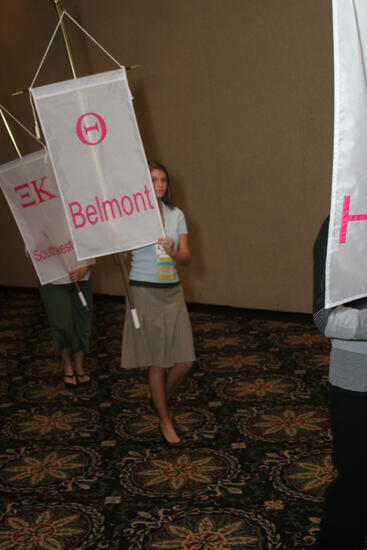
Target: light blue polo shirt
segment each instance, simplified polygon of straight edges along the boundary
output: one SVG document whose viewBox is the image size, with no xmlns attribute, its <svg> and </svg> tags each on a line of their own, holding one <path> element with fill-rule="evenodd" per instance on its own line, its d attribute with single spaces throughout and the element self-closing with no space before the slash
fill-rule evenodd
<svg viewBox="0 0 367 550">
<path fill-rule="evenodd" d="M 140 281 L 156 283 L 165 283 L 166 281 L 159 280 L 158 270 L 156 256 L 156 245 L 139 248 L 132 251 L 132 259 L 130 275 L 130 279 L 136 281 Z M 186 221 L 183 212 L 178 208 L 169 208 L 163 203 L 163 211 L 164 223 L 166 234 L 174 240 L 176 250 L 179 242 L 179 234 L 188 234 Z M 169 283 L 174 283 L 179 281 L 179 279 L 174 261 L 174 278 Z"/>
</svg>

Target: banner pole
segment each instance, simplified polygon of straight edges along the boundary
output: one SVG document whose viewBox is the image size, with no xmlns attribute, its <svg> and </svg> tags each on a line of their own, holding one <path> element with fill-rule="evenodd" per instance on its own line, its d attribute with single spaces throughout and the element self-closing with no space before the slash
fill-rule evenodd
<svg viewBox="0 0 367 550">
<path fill-rule="evenodd" d="M 140 328 L 140 325 L 137 314 L 132 293 L 130 287 L 129 280 L 125 264 L 120 254 L 116 254 L 118 255 L 121 274 L 123 284 L 125 291 L 126 296 L 129 303 L 130 308 L 134 323 L 135 328 Z M 60 0 L 53 0 L 57 13 L 59 21 L 61 20 L 60 24 L 68 57 L 72 74 L 74 79 L 76 79 L 77 75 L 72 55 L 69 41 L 62 17 L 63 11 L 60 6 Z M 83 297 L 85 305 L 81 297 L 82 294 L 77 283 L 74 284 L 77 286 L 78 293 L 81 300 L 83 304 L 87 308 L 84 296 Z M 137 65 L 129 67 L 133 69 L 140 67 Z"/>
<path fill-rule="evenodd" d="M 61 9 L 59 0 L 53 0 L 53 2 L 57 12 L 58 18 L 61 22 L 60 24 L 63 36 L 65 46 L 70 66 L 71 71 L 74 79 L 78 78 L 77 77 L 73 60 L 69 41 L 64 24 L 63 18 L 61 20 L 62 13 L 62 9 Z M 88 305 L 77 281 L 75 281 L 74 285 L 76 289 L 80 300 L 86 311 L 89 311 Z"/>
<path fill-rule="evenodd" d="M 78 294 L 78 296 L 82 304 L 87 312 L 89 311 L 88 305 L 77 281 L 75 281 L 74 284 Z"/>
<path fill-rule="evenodd" d="M 0 106 L 0 115 L 2 119 L 9 136 L 12 142 L 17 153 L 19 158 L 22 158 L 22 156 L 16 142 L 9 125 L 2 110 Z"/>
<path fill-rule="evenodd" d="M 77 77 L 75 68 L 72 56 L 71 51 L 69 40 L 66 31 L 63 18 L 62 20 L 61 18 L 62 14 L 62 9 L 61 9 L 59 0 L 53 0 L 54 5 L 56 9 L 59 21 L 61 20 L 61 24 L 60 24 L 63 36 L 65 46 L 72 74 L 74 79 L 78 78 Z"/>
<path fill-rule="evenodd" d="M 135 328 L 138 329 L 140 328 L 140 324 L 135 306 L 134 300 L 129 282 L 129 279 L 125 264 L 121 253 L 116 254 L 118 257 L 121 275 L 126 295 L 129 305 Z"/>
</svg>

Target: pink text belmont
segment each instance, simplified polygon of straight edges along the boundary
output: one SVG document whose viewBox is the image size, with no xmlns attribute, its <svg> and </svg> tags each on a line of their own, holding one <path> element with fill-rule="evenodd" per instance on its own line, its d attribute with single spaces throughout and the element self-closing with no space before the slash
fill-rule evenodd
<svg viewBox="0 0 367 550">
<path fill-rule="evenodd" d="M 127 216 L 138 214 L 142 211 L 146 211 L 149 209 L 154 209 L 150 196 L 150 191 L 145 184 L 143 192 L 137 192 L 130 195 L 124 195 L 120 198 L 113 198 L 105 200 L 100 200 L 96 195 L 93 202 L 83 206 L 79 201 L 73 201 L 68 204 L 74 228 L 79 229 L 83 227 L 88 223 L 92 225 L 108 221 L 112 218 Z"/>
</svg>

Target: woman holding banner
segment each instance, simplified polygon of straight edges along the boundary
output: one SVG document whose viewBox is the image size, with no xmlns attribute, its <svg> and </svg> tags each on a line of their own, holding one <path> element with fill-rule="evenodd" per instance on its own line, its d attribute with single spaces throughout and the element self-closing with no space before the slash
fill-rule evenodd
<svg viewBox="0 0 367 550">
<path fill-rule="evenodd" d="M 155 161 L 149 161 L 149 167 L 166 235 L 158 238 L 158 244 L 145 247 L 132 251 L 132 260 L 130 276 L 130 282 L 141 325 L 140 329 L 135 329 L 130 313 L 126 315 L 123 335 L 122 368 L 149 367 L 149 384 L 153 403 L 159 416 L 159 430 L 166 444 L 170 446 L 182 446 L 183 442 L 176 433 L 169 411 L 168 402 L 190 370 L 195 359 L 191 326 L 182 289 L 175 265 L 189 265 L 190 255 L 186 222 L 182 211 L 172 206 L 171 190 L 168 172 L 163 165 Z"/>
<path fill-rule="evenodd" d="M 39 290 L 48 318 L 51 327 L 55 352 L 58 359 L 61 360 L 64 372 L 64 383 L 67 388 L 74 389 L 79 385 L 87 385 L 91 380 L 83 369 L 84 355 L 89 349 L 91 341 L 93 296 L 90 275 L 90 265 L 80 267 L 70 272 L 69 276 L 52 283 L 44 285 L 39 285 Z M 87 303 L 88 309 L 83 306 L 78 295 L 75 283 L 77 283 Z"/>
</svg>

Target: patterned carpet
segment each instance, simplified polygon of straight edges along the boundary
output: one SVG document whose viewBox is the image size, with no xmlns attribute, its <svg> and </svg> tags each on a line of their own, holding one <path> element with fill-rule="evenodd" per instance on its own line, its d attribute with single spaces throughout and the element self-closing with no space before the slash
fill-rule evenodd
<svg viewBox="0 0 367 550">
<path fill-rule="evenodd" d="M 172 406 L 177 427 L 187 442 L 186 449 L 168 449 L 157 432 L 157 418 L 150 406 L 146 371 L 121 371 L 119 367 L 124 306 L 119 298 L 96 296 L 94 317 L 94 344 L 88 362 L 93 384 L 73 391 L 64 387 L 59 366 L 54 359 L 49 327 L 37 291 L 1 288 L 0 345 L 1 441 L 0 456 L 0 549 L 46 550 L 67 549 L 195 550 L 306 549 L 311 546 L 318 527 L 324 490 L 334 475 L 331 460 L 326 388 L 329 344 L 314 328 L 310 316 L 263 313 L 236 309 L 196 306 L 190 308 L 198 362 Z"/>
</svg>

